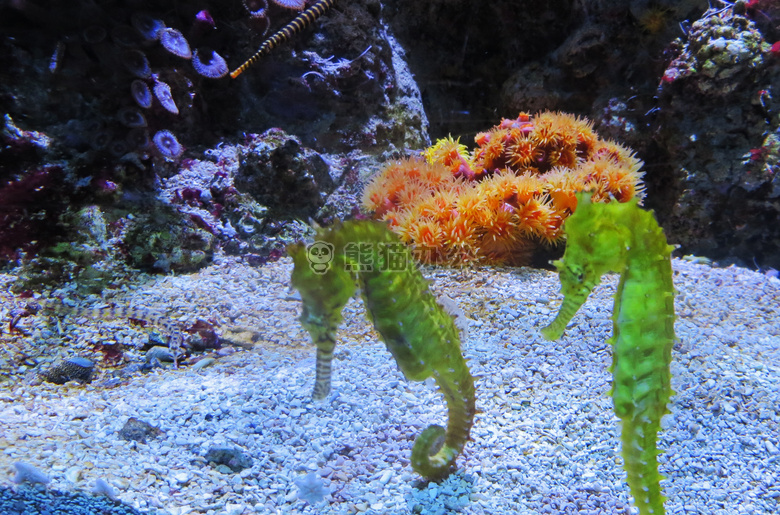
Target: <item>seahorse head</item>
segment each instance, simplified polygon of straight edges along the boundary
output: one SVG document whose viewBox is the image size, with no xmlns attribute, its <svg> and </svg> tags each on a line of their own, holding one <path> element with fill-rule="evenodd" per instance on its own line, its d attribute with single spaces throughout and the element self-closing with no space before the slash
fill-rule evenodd
<svg viewBox="0 0 780 515">
<path fill-rule="evenodd" d="M 565 223 L 567 242 L 563 261 L 573 267 L 578 263 L 591 263 L 600 275 L 607 271 L 621 271 L 632 239 L 630 221 L 632 210 L 639 199 L 632 199 L 625 203 L 621 203 L 614 200 L 606 204 L 596 204 L 592 202 L 590 193 L 583 192 L 577 194 L 578 203 L 575 212 Z"/>
<path fill-rule="evenodd" d="M 581 298 L 583 302 L 592 290 L 595 285 L 598 284 L 600 277 L 590 263 L 567 258 L 553 262 L 558 271 L 562 287 L 560 292 L 566 297 Z"/>
<path fill-rule="evenodd" d="M 607 204 L 593 204 L 590 193 L 577 193 L 578 204 L 575 213 L 567 219 L 564 226 L 567 237 L 563 259 L 553 263 L 558 269 L 564 301 L 556 319 L 547 327 L 541 331 L 547 339 L 557 339 L 562 335 L 566 325 L 585 301 L 592 290 L 600 281 L 601 276 L 608 271 L 622 271 L 625 265 L 627 253 L 630 249 L 631 235 L 630 223 L 626 223 L 626 206 L 637 202 L 635 198 L 626 203 L 611 202 Z"/>
</svg>

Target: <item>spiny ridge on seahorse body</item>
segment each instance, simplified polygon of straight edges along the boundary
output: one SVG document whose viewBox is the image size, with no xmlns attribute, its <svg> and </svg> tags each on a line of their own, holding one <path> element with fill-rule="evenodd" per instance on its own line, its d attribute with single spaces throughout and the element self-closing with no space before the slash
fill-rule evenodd
<svg viewBox="0 0 780 515">
<path fill-rule="evenodd" d="M 592 203 L 589 194 L 579 193 L 576 211 L 565 223 L 566 249 L 562 260 L 554 262 L 559 271 L 564 299 L 557 318 L 541 332 L 547 339 L 554 340 L 562 336 L 566 326 L 600 280 L 602 274 L 612 271 L 621 275 L 615 298 L 613 313 L 613 363 L 611 368 L 613 376 L 612 394 L 615 413 L 622 421 L 622 449 L 628 484 L 641 515 L 664 514 L 664 497 L 661 492 L 656 443 L 662 416 L 668 412 L 667 405 L 672 394 L 670 379 L 671 350 L 675 339 L 671 253 L 675 247 L 668 244 L 652 213 L 639 208 L 637 198 L 626 202 Z"/>
<path fill-rule="evenodd" d="M 475 412 L 475 396 L 473 379 L 461 354 L 459 332 L 453 320 L 436 301 L 421 274 L 414 264 L 410 251 L 384 224 L 372 221 L 349 221 L 334 229 L 318 230 L 315 243 L 306 247 L 299 243 L 287 249 L 295 263 L 291 284 L 299 290 L 303 302 L 302 325 L 308 330 L 317 348 L 317 373 L 313 399 L 323 399 L 330 390 L 330 363 L 343 307 L 359 285 L 368 315 L 407 379 L 420 381 L 433 376 L 448 403 L 449 419 L 447 429 L 436 425 L 430 426 L 416 439 L 412 452 L 412 467 L 426 479 L 446 476 L 468 439 Z"/>
<path fill-rule="evenodd" d="M 145 308 L 122 305 L 110 305 L 98 308 L 91 308 L 70 306 L 60 301 L 46 300 L 41 305 L 46 309 L 60 315 L 83 316 L 91 318 L 115 320 L 125 318 L 144 321 L 161 329 L 168 338 L 168 346 L 174 359 L 174 366 L 178 367 L 178 360 L 184 353 L 182 347 L 184 340 L 184 336 L 177 324 L 167 317 L 152 310 Z"/>
</svg>

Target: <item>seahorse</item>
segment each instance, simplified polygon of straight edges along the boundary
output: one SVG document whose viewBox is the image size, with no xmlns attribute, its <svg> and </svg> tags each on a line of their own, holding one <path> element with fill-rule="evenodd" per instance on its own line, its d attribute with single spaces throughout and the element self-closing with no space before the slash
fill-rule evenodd
<svg viewBox="0 0 780 515">
<path fill-rule="evenodd" d="M 325 12 L 333 6 L 336 0 L 319 0 L 307 8 L 287 24 L 263 42 L 256 53 L 235 70 L 229 74 L 232 79 L 236 78 L 263 56 L 267 54 L 277 46 L 289 40 L 296 34 L 310 25 Z"/>
<path fill-rule="evenodd" d="M 674 325 L 674 294 L 670 256 L 675 247 L 667 244 L 666 238 L 651 212 L 640 209 L 636 198 L 626 202 L 592 203 L 589 194 L 579 193 L 575 213 L 565 222 L 566 246 L 563 259 L 554 263 L 559 272 L 564 299 L 558 315 L 550 325 L 542 329 L 543 337 L 552 340 L 560 338 L 569 322 L 600 280 L 601 275 L 610 271 L 621 273 L 613 310 L 613 333 L 612 394 L 615 414 L 622 420 L 622 450 L 628 485 L 641 515 L 664 513 L 664 497 L 661 491 L 656 442 L 662 416 L 668 412 L 667 405 L 673 392 L 670 383 L 671 350 L 675 340 Z"/>
<path fill-rule="evenodd" d="M 182 347 L 184 339 L 182 331 L 173 321 L 161 314 L 146 308 L 122 305 L 114 305 L 98 308 L 75 307 L 50 299 L 41 302 L 42 307 L 59 315 L 83 316 L 101 319 L 115 319 L 130 318 L 143 321 L 160 328 L 168 338 L 168 345 L 174 360 L 174 367 L 178 369 L 178 359 L 184 354 Z"/>
<path fill-rule="evenodd" d="M 406 378 L 410 380 L 421 381 L 433 377 L 444 395 L 448 408 L 448 425 L 446 429 L 437 425 L 427 427 L 414 442 L 411 459 L 413 469 L 425 478 L 436 479 L 446 476 L 468 439 L 475 412 L 475 395 L 473 378 L 461 353 L 459 332 L 452 318 L 437 302 L 416 266 L 409 250 L 383 223 L 372 221 L 349 221 L 336 228 L 317 230 L 316 242 L 306 247 L 300 243 L 287 248 L 295 263 L 291 283 L 301 294 L 303 309 L 300 321 L 310 334 L 317 349 L 316 377 L 313 399 L 323 399 L 330 390 L 330 363 L 343 307 L 358 286 L 369 317 Z M 329 251 L 329 263 L 322 259 Z"/>
</svg>

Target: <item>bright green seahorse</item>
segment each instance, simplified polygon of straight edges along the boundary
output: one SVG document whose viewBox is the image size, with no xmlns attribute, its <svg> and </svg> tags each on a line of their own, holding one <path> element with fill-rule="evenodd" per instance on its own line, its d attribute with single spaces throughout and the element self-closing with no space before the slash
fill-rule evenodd
<svg viewBox="0 0 780 515">
<path fill-rule="evenodd" d="M 621 275 L 615 298 L 613 314 L 613 363 L 611 368 L 613 376 L 612 394 L 615 413 L 622 421 L 622 448 L 627 481 L 641 515 L 664 513 L 664 499 L 659 482 L 663 477 L 658 472 L 656 441 L 662 416 L 668 412 L 667 405 L 672 394 L 670 383 L 671 350 L 675 339 L 672 271 L 670 256 L 675 247 L 668 244 L 652 213 L 639 208 L 637 198 L 626 202 L 592 203 L 589 194 L 579 193 L 576 211 L 565 221 L 566 247 L 563 259 L 554 263 L 559 271 L 564 299 L 557 318 L 541 332 L 547 339 L 554 340 L 561 337 L 568 323 L 600 280 L 602 274 L 612 271 Z"/>
<path fill-rule="evenodd" d="M 411 461 L 414 470 L 424 477 L 433 479 L 446 476 L 468 439 L 475 412 L 475 396 L 473 379 L 461 353 L 459 333 L 451 316 L 439 305 L 413 261 L 410 251 L 383 223 L 372 221 L 348 221 L 335 228 L 318 230 L 314 243 L 306 247 L 301 243 L 290 246 L 288 251 L 295 263 L 291 282 L 299 291 L 304 304 L 300 321 L 310 334 L 317 349 L 316 374 L 313 396 L 315 400 L 324 399 L 330 391 L 331 365 L 337 328 L 342 320 L 341 310 L 359 285 L 368 315 L 406 378 L 419 381 L 433 376 L 448 403 L 449 418 L 447 430 L 437 424 L 426 428 L 413 445 Z"/>
</svg>

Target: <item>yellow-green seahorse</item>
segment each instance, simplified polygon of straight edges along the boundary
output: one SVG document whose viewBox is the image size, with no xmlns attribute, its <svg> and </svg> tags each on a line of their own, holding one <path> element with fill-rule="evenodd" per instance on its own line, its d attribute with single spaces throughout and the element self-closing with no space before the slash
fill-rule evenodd
<svg viewBox="0 0 780 515">
<path fill-rule="evenodd" d="M 670 383 L 671 350 L 675 339 L 672 271 L 670 256 L 675 247 L 667 244 L 666 238 L 651 212 L 640 209 L 636 198 L 626 202 L 592 203 L 589 194 L 579 193 L 576 211 L 565 221 L 566 247 L 563 259 L 554 263 L 559 271 L 564 299 L 557 318 L 541 332 L 547 339 L 554 340 L 561 337 L 568 323 L 600 280 L 602 274 L 612 271 L 621 275 L 615 298 L 613 314 L 613 363 L 611 368 L 613 376 L 612 394 L 615 413 L 622 421 L 622 448 L 627 481 L 641 515 L 664 513 L 664 499 L 659 482 L 663 478 L 658 472 L 656 441 L 662 416 L 668 412 L 667 405 L 672 394 Z"/>
<path fill-rule="evenodd" d="M 413 261 L 410 251 L 383 223 L 372 221 L 348 221 L 335 228 L 318 230 L 314 243 L 307 246 L 299 243 L 287 248 L 295 263 L 291 283 L 299 290 L 303 303 L 302 324 L 310 334 L 317 349 L 316 377 L 313 398 L 317 400 L 325 398 L 330 390 L 331 364 L 337 328 L 342 319 L 342 309 L 358 285 L 370 318 L 406 378 L 419 381 L 433 376 L 448 403 L 449 419 L 447 429 L 437 425 L 427 427 L 417 439 L 413 447 L 411 460 L 413 469 L 425 478 L 436 479 L 447 475 L 468 439 L 475 412 L 475 396 L 473 379 L 461 353 L 459 333 L 451 316 L 439 305 Z"/>
</svg>

